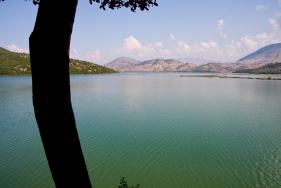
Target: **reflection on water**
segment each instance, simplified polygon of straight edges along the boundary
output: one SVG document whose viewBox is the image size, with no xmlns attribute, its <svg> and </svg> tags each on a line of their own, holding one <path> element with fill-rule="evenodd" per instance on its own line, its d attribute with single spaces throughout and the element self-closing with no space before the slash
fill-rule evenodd
<svg viewBox="0 0 281 188">
<path fill-rule="evenodd" d="M 71 85 L 73 106 L 83 150 L 93 187 L 117 187 L 121 176 L 125 176 L 127 181 L 131 184 L 140 183 L 141 187 L 275 187 L 280 187 L 281 181 L 280 175 L 281 171 L 281 121 L 280 117 L 281 111 L 281 81 L 234 79 L 184 78 L 175 73 L 163 74 L 156 74 L 84 75 L 71 76 Z M 34 117 L 32 103 L 30 77 L 0 77 L 0 187 L 54 187 L 48 167 Z"/>
</svg>

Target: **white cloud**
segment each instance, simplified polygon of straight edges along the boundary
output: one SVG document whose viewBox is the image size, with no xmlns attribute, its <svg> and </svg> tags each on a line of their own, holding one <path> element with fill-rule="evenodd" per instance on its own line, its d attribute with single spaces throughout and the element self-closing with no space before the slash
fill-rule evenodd
<svg viewBox="0 0 281 188">
<path fill-rule="evenodd" d="M 123 46 L 119 49 L 115 51 L 115 56 L 126 56 L 135 58 L 138 60 L 142 60 L 153 59 L 158 57 L 167 58 L 174 58 L 185 57 L 200 58 L 211 59 L 219 61 L 236 61 L 240 58 L 259 49 L 260 48 L 270 44 L 281 42 L 281 12 L 273 14 L 273 17 L 268 19 L 268 23 L 264 22 L 272 27 L 271 32 L 265 33 L 265 32 L 252 35 L 248 35 L 242 36 L 236 40 L 232 40 L 226 45 L 219 45 L 212 39 L 205 41 L 194 43 L 189 43 L 181 40 L 177 40 L 176 46 L 167 48 L 162 42 L 151 43 L 145 45 L 132 36 L 125 39 Z M 217 25 L 217 29 L 220 35 L 224 38 L 229 37 L 224 33 L 225 21 L 223 20 L 218 20 Z M 170 39 L 175 39 L 175 37 L 170 33 Z"/>
<path fill-rule="evenodd" d="M 175 38 L 173 34 L 170 34 L 170 40 L 174 40 Z"/>
<path fill-rule="evenodd" d="M 165 55 L 170 55 L 171 53 L 172 52 L 168 49 L 161 49 L 160 48 L 159 53 Z"/>
<path fill-rule="evenodd" d="M 236 58 L 240 56 L 240 54 L 238 52 L 241 46 L 241 42 L 236 42 L 233 40 L 232 39 L 231 44 L 225 46 L 226 48 L 225 52 L 227 56 L 232 58 L 234 57 Z"/>
<path fill-rule="evenodd" d="M 188 44 L 182 41 L 178 41 L 178 46 L 176 51 L 179 55 L 183 56 L 196 57 L 194 58 L 202 57 L 208 59 L 212 59 L 220 61 L 235 61 L 244 56 L 260 48 L 270 44 L 280 42 L 275 33 L 265 34 L 267 33 L 262 33 L 252 36 L 244 36 L 239 39 L 241 40 L 236 41 L 232 40 L 230 44 L 223 46 L 225 47 L 220 47 L 216 42 L 211 39 L 209 41 L 205 42 L 196 43 L 193 45 Z"/>
<path fill-rule="evenodd" d="M 247 41 L 247 46 L 248 44 L 248 47 L 251 42 L 249 41 L 252 41 L 252 46 L 250 45 L 254 50 L 253 46 L 254 47 L 257 49 L 260 48 L 269 44 L 280 42 L 281 41 L 276 38 L 275 39 L 275 34 L 273 33 L 268 34 L 264 33 L 260 33 L 262 34 L 258 34 L 254 36 L 248 36 L 242 37 L 241 41 L 243 41 L 245 38 Z"/>
<path fill-rule="evenodd" d="M 73 49 L 70 53 L 70 57 L 76 59 L 78 59 L 80 56 L 77 50 L 78 49 Z"/>
<path fill-rule="evenodd" d="M 153 49 L 153 45 L 149 44 L 146 46 L 142 46 L 140 42 L 135 38 L 133 36 L 129 36 L 131 37 L 126 38 L 122 47 L 116 51 L 119 54 L 123 56 L 123 55 L 127 56 L 138 57 L 143 57 L 145 53 L 146 54 L 154 53 L 156 52 L 154 48 Z M 161 43 L 157 44 L 160 45 L 160 44 Z"/>
<path fill-rule="evenodd" d="M 14 52 L 29 53 L 29 50 L 27 49 L 21 48 L 13 44 L 9 46 L 8 45 L 7 49 Z"/>
<path fill-rule="evenodd" d="M 178 44 L 179 48 L 177 50 L 178 53 L 185 53 L 189 54 L 191 51 L 192 50 L 190 46 L 182 41 L 178 41 Z"/>
<path fill-rule="evenodd" d="M 271 6 L 267 5 L 269 6 L 261 5 L 257 5 L 256 8 L 257 11 L 265 10 L 269 8 Z"/>
<path fill-rule="evenodd" d="M 223 20 L 218 20 L 217 27 L 218 30 L 220 35 L 225 39 L 227 38 L 227 35 L 223 32 L 224 22 Z"/>
<path fill-rule="evenodd" d="M 127 56 L 139 59 L 145 59 L 154 58 L 158 56 L 164 56 L 172 54 L 170 53 L 172 52 L 168 49 L 165 49 L 163 43 L 161 42 L 157 42 L 153 44 L 142 45 L 137 39 L 132 36 L 130 36 L 124 40 L 124 43 L 122 47 L 115 51 L 118 55 L 119 56 Z"/>
<path fill-rule="evenodd" d="M 163 44 L 160 42 L 158 42 L 154 44 L 154 46 L 159 48 L 163 47 Z"/>
<path fill-rule="evenodd" d="M 142 46 L 139 41 L 134 38 L 135 37 L 130 36 L 129 38 L 125 39 L 123 48 L 129 49 L 131 50 L 141 48 Z"/>
<path fill-rule="evenodd" d="M 281 12 L 275 14 L 275 18 L 269 18 L 268 21 L 269 22 L 271 26 L 273 31 L 272 31 L 271 35 L 274 35 L 275 39 L 278 39 L 276 40 L 281 41 Z"/>
<path fill-rule="evenodd" d="M 272 29 L 275 31 L 280 29 L 278 28 L 280 28 L 278 22 L 277 24 L 277 19 L 275 19 L 270 18 L 268 19 L 269 23 L 272 25 Z"/>
<path fill-rule="evenodd" d="M 280 42 L 281 41 L 277 39 L 275 34 L 273 33 L 268 34 L 264 33 L 262 33 L 252 36 L 245 36 L 241 37 L 240 41 L 231 41 L 231 44 L 224 46 L 226 47 L 225 54 L 226 56 L 231 57 L 241 57 L 248 54 L 253 52 L 258 49 L 267 45 Z"/>
<path fill-rule="evenodd" d="M 275 15 L 276 18 L 275 19 L 271 18 L 268 19 L 268 20 L 272 27 L 273 31 L 277 32 L 275 31 L 280 31 L 281 27 L 281 12 L 277 13 Z"/>
<path fill-rule="evenodd" d="M 224 21 L 223 20 L 219 20 L 217 24 L 219 30 L 222 30 L 223 29 Z"/>
<path fill-rule="evenodd" d="M 186 55 L 198 57 L 198 56 L 203 57 L 203 56 L 208 58 L 209 57 L 218 56 L 216 57 L 223 55 L 223 53 L 219 48 L 218 44 L 211 39 L 207 42 L 196 43 L 192 46 L 182 41 L 178 41 L 178 45 L 177 52 L 179 54 L 186 54 Z"/>
<path fill-rule="evenodd" d="M 201 46 L 202 46 L 207 49 L 216 48 L 218 48 L 217 42 L 216 44 L 212 39 L 208 42 L 201 42 Z"/>
<path fill-rule="evenodd" d="M 281 13 L 276 13 L 275 16 L 277 17 L 273 18 L 269 18 L 268 21 L 272 27 L 272 32 L 268 33 L 261 33 L 251 36 L 245 36 L 241 37 L 239 41 L 232 41 L 231 44 L 224 46 L 226 47 L 225 54 L 231 57 L 238 56 L 238 55 L 241 57 L 250 53 L 260 48 L 270 44 L 281 42 L 281 31 L 280 33 L 281 27 Z"/>
<path fill-rule="evenodd" d="M 101 52 L 97 49 L 93 52 L 91 52 L 87 54 L 86 58 L 93 61 L 100 61 L 101 57 Z"/>
<path fill-rule="evenodd" d="M 257 49 L 258 43 L 254 40 L 252 39 L 255 37 L 245 36 L 241 38 L 241 40 L 248 48 L 253 49 Z"/>
</svg>

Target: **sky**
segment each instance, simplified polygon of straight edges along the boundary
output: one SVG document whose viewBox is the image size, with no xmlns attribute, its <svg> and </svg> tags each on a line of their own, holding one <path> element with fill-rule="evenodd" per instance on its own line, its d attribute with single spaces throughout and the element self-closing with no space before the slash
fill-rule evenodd
<svg viewBox="0 0 281 188">
<path fill-rule="evenodd" d="M 159 6 L 150 7 L 150 11 L 143 11 L 137 10 L 135 14 L 128 9 L 124 8 L 115 10 L 107 9 L 105 11 L 99 8 L 99 4 L 95 3 L 91 6 L 88 0 L 79 0 L 76 13 L 71 40 L 70 53 L 70 57 L 77 59 L 84 60 L 103 65 L 119 57 L 130 57 L 140 61 L 158 58 L 170 59 L 179 58 L 201 58 L 219 62 L 234 62 L 266 45 L 281 42 L 281 0 L 172 0 L 156 0 Z M 33 29 L 37 13 L 38 6 L 33 5 L 32 0 L 6 0 L 0 3 L 0 46 L 14 52 L 29 52 L 29 47 L 28 38 Z M 49 49 L 45 54 L 51 54 L 53 49 Z"/>
</svg>

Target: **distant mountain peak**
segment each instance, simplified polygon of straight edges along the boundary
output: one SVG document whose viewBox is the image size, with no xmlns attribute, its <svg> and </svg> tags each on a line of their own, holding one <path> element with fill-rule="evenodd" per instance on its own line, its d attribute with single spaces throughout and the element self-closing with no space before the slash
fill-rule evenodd
<svg viewBox="0 0 281 188">
<path fill-rule="evenodd" d="M 112 61 L 120 60 L 124 61 L 125 60 L 129 60 L 134 62 L 138 62 L 138 61 L 130 57 L 120 57 Z"/>
<path fill-rule="evenodd" d="M 281 62 L 281 43 L 274 43 L 276 44 L 271 44 L 261 48 L 254 52 L 238 60 L 237 62 L 249 64 L 254 64 L 262 66 L 263 65 L 268 63 L 277 62 Z"/>
</svg>

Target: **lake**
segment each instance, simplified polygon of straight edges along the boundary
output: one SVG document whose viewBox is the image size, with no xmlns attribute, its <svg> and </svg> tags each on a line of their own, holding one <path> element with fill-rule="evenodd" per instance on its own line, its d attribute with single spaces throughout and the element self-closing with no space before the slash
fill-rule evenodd
<svg viewBox="0 0 281 188">
<path fill-rule="evenodd" d="M 220 188 L 281 187 L 281 81 L 270 80 L 232 79 L 185 77 L 179 77 L 185 73 L 126 73 L 114 75 L 75 75 L 71 76 L 72 101 L 81 143 L 88 170 L 93 187 L 104 188 L 118 187 L 120 178 L 124 176 L 129 185 L 140 184 L 141 188 L 188 188 L 201 187 Z M 0 188 L 23 187 L 54 187 L 34 116 L 32 102 L 31 77 L 0 77 Z"/>
</svg>

